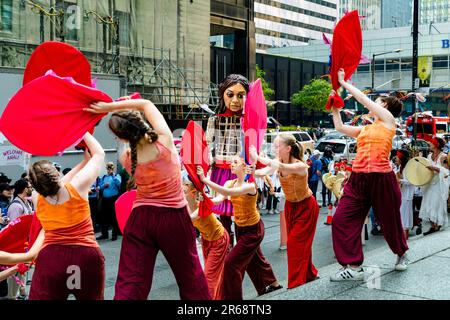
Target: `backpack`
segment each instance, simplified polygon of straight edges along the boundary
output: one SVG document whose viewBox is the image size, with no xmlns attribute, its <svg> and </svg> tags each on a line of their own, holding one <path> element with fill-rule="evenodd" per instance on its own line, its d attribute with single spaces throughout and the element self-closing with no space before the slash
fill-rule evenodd
<svg viewBox="0 0 450 320">
<path fill-rule="evenodd" d="M 28 209 L 29 208 L 23 207 L 27 205 L 20 200 L 17 200 L 17 197 L 15 197 L 11 203 L 10 202 L 6 209 L 7 210 L 3 209 L 7 213 L 9 209 L 12 204 L 19 204 L 24 208 L 24 214 L 31 214 L 29 213 L 25 213 Z M 26 199 L 28 206 L 29 204 L 32 211 L 36 210 L 34 208 L 34 207 L 33 203 L 27 200 Z"/>
<path fill-rule="evenodd" d="M 321 169 L 322 174 L 325 174 L 329 172 L 329 165 L 331 161 L 329 158 L 322 157 L 320 160 L 322 163 L 322 171 Z"/>
</svg>

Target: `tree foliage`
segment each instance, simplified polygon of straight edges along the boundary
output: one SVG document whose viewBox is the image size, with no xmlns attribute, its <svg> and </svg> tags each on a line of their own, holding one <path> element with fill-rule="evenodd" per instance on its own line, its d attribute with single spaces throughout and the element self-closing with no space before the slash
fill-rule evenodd
<svg viewBox="0 0 450 320">
<path fill-rule="evenodd" d="M 313 79 L 310 83 L 304 86 L 302 90 L 292 95 L 291 99 L 291 103 L 294 105 L 303 107 L 310 111 L 329 112 L 325 109 L 328 99 L 329 95 L 332 89 L 332 85 L 328 81 L 321 79 Z"/>
<path fill-rule="evenodd" d="M 266 72 L 264 70 L 260 69 L 258 65 L 256 65 L 256 77 L 262 80 L 261 81 L 263 91 L 266 101 L 270 101 L 273 97 L 275 95 L 275 91 L 274 90 L 270 88 L 270 85 L 265 79 Z"/>
</svg>

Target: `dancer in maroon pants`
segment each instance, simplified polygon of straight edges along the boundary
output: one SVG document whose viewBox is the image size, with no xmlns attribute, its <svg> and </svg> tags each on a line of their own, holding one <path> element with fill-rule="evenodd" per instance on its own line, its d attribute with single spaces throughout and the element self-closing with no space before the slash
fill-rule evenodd
<svg viewBox="0 0 450 320">
<path fill-rule="evenodd" d="M 389 158 L 396 127 L 395 117 L 399 116 L 402 110 L 402 103 L 395 97 L 379 97 L 375 102 L 371 100 L 359 90 L 344 80 L 345 73 L 342 68 L 338 73 L 339 82 L 355 99 L 367 108 L 375 119 L 373 124 L 362 127 L 355 127 L 343 125 L 338 108 L 333 108 L 333 119 L 335 127 L 338 131 L 357 139 L 357 154 L 352 166 L 352 174 L 345 186 L 343 194 L 333 218 L 332 231 L 333 245 L 336 257 L 343 268 L 331 277 L 331 281 L 364 280 L 364 272 L 361 266 L 363 262 L 363 254 L 361 236 L 361 231 L 370 208 L 372 206 L 376 218 L 379 222 L 385 238 L 392 251 L 398 256 L 395 269 L 399 271 L 406 270 L 408 261 L 405 253 L 408 249 L 402 225 L 400 212 L 401 200 L 401 192 L 397 180 L 390 163 Z"/>
<path fill-rule="evenodd" d="M 130 149 L 125 151 L 119 159 L 131 176 L 128 187 L 132 188 L 135 182 L 137 186 L 137 196 L 133 206 L 133 210 L 125 226 L 120 258 L 115 295 L 115 300 L 144 300 L 148 298 L 151 287 L 156 258 L 159 250 L 163 252 L 176 278 L 182 300 L 205 300 L 211 298 L 197 252 L 195 232 L 188 212 L 186 199 L 181 184 L 181 165 L 171 131 L 164 118 L 154 104 L 147 100 L 136 99 L 110 103 L 97 103 L 85 110 L 94 113 L 104 113 L 113 112 L 108 126 L 118 138 L 130 144 Z M 151 128 L 141 115 L 142 112 L 153 128 Z"/>
<path fill-rule="evenodd" d="M 231 167 L 231 172 L 237 176 L 236 180 L 227 181 L 223 187 L 213 182 L 205 177 L 202 168 L 198 167 L 199 178 L 207 185 L 214 190 L 224 196 L 230 197 L 234 210 L 237 243 L 228 255 L 225 261 L 221 299 L 226 300 L 243 300 L 242 283 L 245 272 L 246 270 L 259 295 L 262 295 L 275 290 L 282 288 L 276 279 L 271 266 L 262 253 L 260 246 L 264 236 L 264 225 L 261 219 L 256 205 L 257 197 L 257 189 L 255 184 L 244 182 L 245 172 L 245 160 L 237 156 L 232 160 Z"/>
</svg>

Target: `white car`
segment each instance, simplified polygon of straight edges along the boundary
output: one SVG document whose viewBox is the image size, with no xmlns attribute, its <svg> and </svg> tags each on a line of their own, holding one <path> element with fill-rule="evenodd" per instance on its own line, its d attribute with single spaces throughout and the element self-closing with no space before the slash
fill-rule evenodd
<svg viewBox="0 0 450 320">
<path fill-rule="evenodd" d="M 278 132 L 270 132 L 266 133 L 264 138 L 264 142 L 261 149 L 267 156 L 272 157 L 274 156 L 272 148 L 274 141 L 278 134 L 282 133 L 293 134 L 296 139 L 302 146 L 304 150 L 306 156 L 311 156 L 314 149 L 314 140 L 310 137 L 308 133 L 303 131 L 282 131 Z"/>
<path fill-rule="evenodd" d="M 319 139 L 317 141 L 315 144 L 315 149 L 322 141 L 326 141 L 334 139 L 345 139 L 347 136 L 344 134 L 336 130 L 333 130 L 327 133 Z"/>
<path fill-rule="evenodd" d="M 342 158 L 346 158 L 349 162 L 353 160 L 356 156 L 357 147 L 355 139 L 346 137 L 346 139 L 334 139 L 323 141 L 319 143 L 316 149 L 322 153 L 323 153 L 326 147 L 330 146 L 334 154 L 334 160 L 337 161 Z"/>
</svg>

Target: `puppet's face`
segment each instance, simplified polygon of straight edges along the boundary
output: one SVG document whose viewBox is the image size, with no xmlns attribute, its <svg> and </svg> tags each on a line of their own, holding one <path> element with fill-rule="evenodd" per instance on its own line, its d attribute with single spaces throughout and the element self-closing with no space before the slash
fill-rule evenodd
<svg viewBox="0 0 450 320">
<path fill-rule="evenodd" d="M 238 112 L 243 109 L 245 101 L 246 93 L 246 91 L 244 87 L 240 84 L 236 84 L 232 86 L 231 86 L 225 90 L 224 97 L 225 106 L 233 112 Z"/>
</svg>

